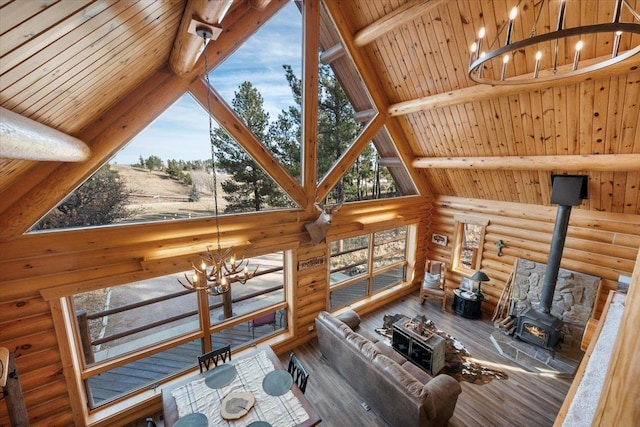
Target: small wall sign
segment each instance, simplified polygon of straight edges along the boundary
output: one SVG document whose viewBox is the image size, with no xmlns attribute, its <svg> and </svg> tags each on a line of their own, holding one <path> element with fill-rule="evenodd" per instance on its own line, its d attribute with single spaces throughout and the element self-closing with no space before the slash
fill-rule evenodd
<svg viewBox="0 0 640 427">
<path fill-rule="evenodd" d="M 448 242 L 448 240 L 447 236 L 439 234 L 433 233 L 431 241 L 434 243 L 441 246 L 446 246 Z"/>
<path fill-rule="evenodd" d="M 326 262 L 326 258 L 323 256 L 319 257 L 318 257 L 307 259 L 309 260 L 300 261 L 298 264 L 298 271 L 313 267 L 320 265 L 324 265 Z"/>
</svg>

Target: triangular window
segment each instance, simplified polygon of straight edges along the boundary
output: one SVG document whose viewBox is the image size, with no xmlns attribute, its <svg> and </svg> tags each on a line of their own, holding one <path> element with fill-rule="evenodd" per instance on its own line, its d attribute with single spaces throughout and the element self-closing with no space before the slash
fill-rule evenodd
<svg viewBox="0 0 640 427">
<path fill-rule="evenodd" d="M 379 122 L 372 122 L 378 113 L 367 89 L 350 56 L 344 51 L 339 34 L 323 6 L 320 19 L 320 49 L 318 131 L 318 181 L 321 182 L 329 176 L 333 189 L 326 199 L 333 201 L 354 201 L 411 195 L 417 194 L 416 188 L 405 166 L 401 161 L 392 139 L 386 129 L 381 128 L 370 142 L 364 146 L 349 168 L 336 183 L 337 177 L 332 178 L 331 173 L 334 168 L 343 168 L 348 165 L 340 164 L 346 155 L 354 156 L 358 153 L 349 153 L 350 148 L 358 141 L 368 126 L 381 126 Z"/>
<path fill-rule="evenodd" d="M 351 166 L 329 194 L 328 200 L 333 201 L 343 200 L 347 202 L 416 195 L 417 191 L 406 169 L 401 161 L 385 128 L 382 128 L 373 140 L 369 142 Z"/>
</svg>

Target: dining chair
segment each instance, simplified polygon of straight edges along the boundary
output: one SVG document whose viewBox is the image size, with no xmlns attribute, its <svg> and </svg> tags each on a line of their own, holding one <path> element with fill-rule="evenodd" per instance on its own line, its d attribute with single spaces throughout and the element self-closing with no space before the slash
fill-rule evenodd
<svg viewBox="0 0 640 427">
<path fill-rule="evenodd" d="M 153 418 L 149 417 L 147 418 L 146 419 L 146 427 L 157 427 L 155 422 L 154 422 Z"/>
<path fill-rule="evenodd" d="M 420 294 L 419 301 L 421 305 L 427 297 L 433 297 L 441 300 L 442 310 L 446 310 L 446 297 L 447 299 L 445 279 L 446 263 L 442 262 L 427 260 L 425 267 L 425 276 L 420 288 Z"/>
<path fill-rule="evenodd" d="M 255 328 L 261 326 L 271 324 L 275 332 L 276 328 L 276 312 L 271 312 L 253 319 L 249 322 L 249 326 L 252 332 L 253 339 L 255 336 Z"/>
<path fill-rule="evenodd" d="M 209 370 L 212 361 L 215 368 L 221 360 L 224 364 L 227 360 L 231 361 L 231 349 L 229 344 L 227 345 L 209 352 L 202 355 L 198 356 L 198 361 L 201 374 L 205 370 Z"/>
<path fill-rule="evenodd" d="M 295 354 L 291 352 L 288 367 L 288 371 L 292 376 L 294 381 L 303 394 L 305 393 L 309 375 L 299 359 L 295 355 Z"/>
</svg>

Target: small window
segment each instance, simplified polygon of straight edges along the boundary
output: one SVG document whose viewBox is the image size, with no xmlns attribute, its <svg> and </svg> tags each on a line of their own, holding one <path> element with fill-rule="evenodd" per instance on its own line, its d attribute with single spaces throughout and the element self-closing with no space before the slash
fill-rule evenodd
<svg viewBox="0 0 640 427">
<path fill-rule="evenodd" d="M 401 226 L 394 228 L 347 238 L 331 242 L 331 256 L 329 277 L 330 281 L 329 306 L 332 311 L 358 301 L 390 287 L 397 285 L 405 280 L 407 265 L 407 244 L 408 236 L 416 227 Z"/>
<path fill-rule="evenodd" d="M 488 224 L 488 220 L 480 218 L 462 217 L 455 217 L 455 243 L 453 249 L 453 269 L 458 271 L 464 274 L 468 274 L 480 268 L 482 256 L 482 250 L 484 241 L 485 229 Z"/>
</svg>

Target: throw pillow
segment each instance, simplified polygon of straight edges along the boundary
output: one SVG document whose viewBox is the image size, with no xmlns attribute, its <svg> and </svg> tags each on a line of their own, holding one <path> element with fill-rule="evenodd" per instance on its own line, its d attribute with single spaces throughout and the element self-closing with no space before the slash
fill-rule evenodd
<svg viewBox="0 0 640 427">
<path fill-rule="evenodd" d="M 439 274 L 434 275 L 427 272 L 425 273 L 424 282 L 424 286 L 427 288 L 438 288 L 440 287 L 440 283 L 441 275 Z"/>
</svg>

